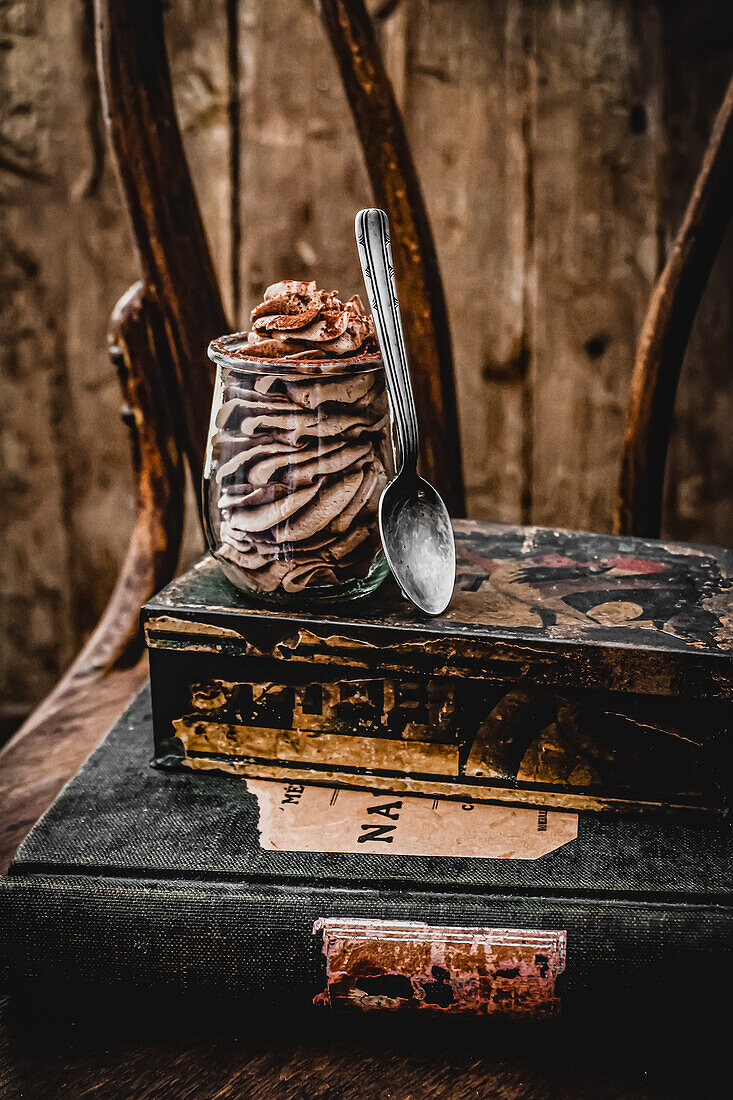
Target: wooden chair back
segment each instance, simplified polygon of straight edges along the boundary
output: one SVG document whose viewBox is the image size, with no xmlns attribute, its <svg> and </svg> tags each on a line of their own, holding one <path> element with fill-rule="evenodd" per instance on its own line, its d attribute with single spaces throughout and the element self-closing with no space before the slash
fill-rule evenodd
<svg viewBox="0 0 733 1100">
<path fill-rule="evenodd" d="M 111 339 L 131 410 L 131 425 L 139 464 L 142 541 L 158 548 L 151 567 L 142 570 L 140 554 L 133 552 L 135 575 L 124 571 L 119 583 L 126 594 L 127 634 L 117 647 L 118 657 L 127 652 L 137 627 L 131 612 L 172 576 L 180 537 L 181 455 L 185 456 L 196 486 L 200 484 L 213 383 L 206 347 L 209 341 L 229 328 L 176 120 L 164 36 L 161 1 L 95 0 L 99 73 L 109 132 L 141 259 L 143 280 L 116 314 Z M 454 516 L 464 514 L 464 495 L 449 324 L 432 232 L 402 120 L 363 0 L 320 0 L 319 11 L 338 64 L 365 158 L 376 202 L 388 212 L 422 437 L 421 464 L 426 477 L 439 489 Z M 677 381 L 692 323 L 722 235 L 733 211 L 733 80 L 724 99 L 688 209 L 668 262 L 651 299 L 634 371 L 621 472 L 617 527 L 622 534 L 659 534 L 664 469 Z M 155 448 L 167 449 L 163 465 Z M 157 354 L 140 352 L 155 345 Z"/>
</svg>

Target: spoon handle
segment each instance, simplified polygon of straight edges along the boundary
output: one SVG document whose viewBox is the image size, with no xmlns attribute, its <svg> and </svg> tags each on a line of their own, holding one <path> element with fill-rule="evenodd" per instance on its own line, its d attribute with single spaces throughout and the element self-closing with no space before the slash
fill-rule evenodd
<svg viewBox="0 0 733 1100">
<path fill-rule="evenodd" d="M 394 412 L 400 455 L 400 471 L 416 472 L 418 452 L 418 431 L 417 418 L 410 378 L 395 280 L 387 214 L 382 209 L 370 208 L 361 211 L 356 215 L 355 230 L 360 262 L 384 363 L 388 389 Z"/>
</svg>

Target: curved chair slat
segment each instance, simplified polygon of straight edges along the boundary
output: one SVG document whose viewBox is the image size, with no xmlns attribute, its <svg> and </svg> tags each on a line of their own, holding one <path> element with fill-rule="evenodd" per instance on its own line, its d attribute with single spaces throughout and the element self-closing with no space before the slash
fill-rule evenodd
<svg viewBox="0 0 733 1100">
<path fill-rule="evenodd" d="M 143 650 L 139 619 L 140 607 L 174 576 L 180 552 L 184 509 L 184 472 L 168 401 L 165 364 L 170 370 L 170 358 L 162 315 L 151 292 L 139 281 L 121 298 L 112 314 L 110 329 L 110 356 L 117 370 L 123 394 L 123 416 L 129 427 L 134 470 L 137 482 L 137 518 L 126 555 L 110 599 L 93 632 L 61 683 L 70 677 L 75 683 L 84 684 L 116 668 L 128 668 L 138 660 Z"/>
<path fill-rule="evenodd" d="M 175 115 L 160 0 L 95 0 L 98 66 L 106 120 L 147 284 L 152 290 L 164 316 L 176 380 L 168 395 L 177 417 L 182 445 L 188 460 L 195 485 L 200 486 L 213 387 L 213 371 L 205 353 L 209 340 L 229 329 L 193 185 L 190 176 Z"/>
<path fill-rule="evenodd" d="M 400 299 L 421 430 L 421 464 L 424 475 L 440 491 L 452 515 L 464 515 L 465 506 L 452 355 L 447 312 L 431 228 L 401 116 L 363 0 L 319 0 L 318 9 L 341 71 L 342 79 L 364 153 L 376 203 L 387 211 L 391 225 L 391 241 L 398 275 Z"/>
<path fill-rule="evenodd" d="M 108 668 L 127 668 L 138 660 L 144 648 L 139 621 L 139 608 L 175 575 L 183 535 L 185 474 L 168 397 L 172 384 L 172 363 L 162 314 L 154 295 L 139 281 L 119 300 L 112 315 L 109 335 L 111 359 L 116 367 L 124 398 L 124 416 L 130 431 L 133 464 L 137 480 L 137 519 L 123 567 L 109 603 L 95 631 L 97 660 Z"/>
<path fill-rule="evenodd" d="M 733 212 L 733 78 L 717 115 L 712 134 L 680 228 L 665 267 L 654 290 L 642 330 L 633 373 L 622 460 L 616 528 L 622 534 L 657 536 L 660 530 L 665 468 L 677 385 L 692 325 L 720 244 Z"/>
</svg>

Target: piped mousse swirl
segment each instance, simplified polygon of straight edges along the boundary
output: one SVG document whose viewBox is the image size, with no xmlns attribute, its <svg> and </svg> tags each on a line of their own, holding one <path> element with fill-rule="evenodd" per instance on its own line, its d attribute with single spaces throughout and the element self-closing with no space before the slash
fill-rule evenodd
<svg viewBox="0 0 733 1100">
<path fill-rule="evenodd" d="M 252 328 L 246 340 L 229 358 L 241 360 L 241 367 L 223 368 L 223 384 L 213 444 L 217 554 L 237 583 L 254 591 L 295 593 L 318 587 L 324 589 L 366 577 L 380 550 L 377 522 L 378 500 L 393 468 L 383 370 L 372 321 L 356 296 L 343 304 L 335 293 L 316 289 L 316 284 L 289 280 L 271 285 L 251 314 Z M 329 371 L 322 374 L 316 359 Z M 296 362 L 305 364 L 296 374 Z"/>
</svg>

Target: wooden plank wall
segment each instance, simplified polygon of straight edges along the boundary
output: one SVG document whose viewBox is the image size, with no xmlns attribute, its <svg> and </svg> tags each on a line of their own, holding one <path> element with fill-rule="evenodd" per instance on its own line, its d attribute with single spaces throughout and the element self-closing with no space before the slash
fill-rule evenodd
<svg viewBox="0 0 733 1100">
<path fill-rule="evenodd" d="M 451 317 L 471 515 L 606 530 L 611 526 L 624 410 L 634 350 L 649 292 L 676 227 L 733 59 L 733 8 L 719 0 L 370 0 L 389 68 L 407 124 L 433 223 Z M 119 395 L 105 352 L 105 328 L 112 305 L 138 272 L 105 141 L 94 70 L 92 0 L 1 0 L 0 16 L 0 276 L 2 559 L 0 586 L 0 715 L 11 720 L 40 698 L 70 659 L 105 603 L 133 521 L 133 500 L 126 436 L 118 417 Z M 167 13 L 169 49 L 184 137 L 230 314 L 240 323 L 267 283 L 285 275 L 311 277 L 351 295 L 361 284 L 352 239 L 353 213 L 371 198 L 337 71 L 310 0 L 176 0 Z M 681 384 L 666 497 L 665 532 L 678 537 L 727 543 L 733 541 L 733 235 L 725 243 L 695 329 Z M 192 523 L 188 554 L 195 553 L 197 533 Z"/>
</svg>

